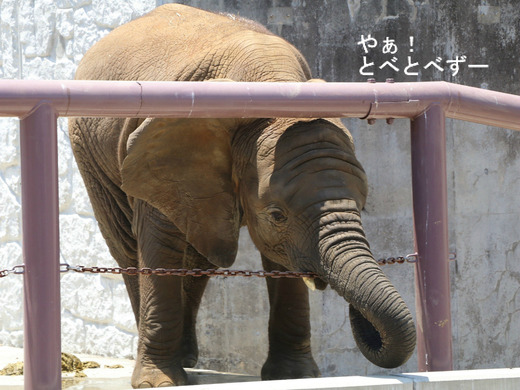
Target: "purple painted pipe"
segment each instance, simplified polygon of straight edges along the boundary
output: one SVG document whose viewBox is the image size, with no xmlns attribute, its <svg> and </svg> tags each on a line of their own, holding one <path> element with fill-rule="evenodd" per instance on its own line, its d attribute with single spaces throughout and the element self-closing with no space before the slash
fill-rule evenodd
<svg viewBox="0 0 520 390">
<path fill-rule="evenodd" d="M 47 81 L 3 80 L 0 84 L 0 116 L 13 116 L 24 117 L 42 100 L 50 101 L 59 116 L 203 117 L 310 117 L 413 118 L 423 113 L 432 104 L 440 105 L 447 117 L 513 129 L 520 130 L 520 96 L 513 95 L 442 82 L 394 83 L 316 83 L 168 82 Z"/>
<path fill-rule="evenodd" d="M 25 389 L 61 389 L 61 350 L 59 269 L 58 186 L 57 150 L 57 116 L 51 104 L 43 103 L 34 108 L 32 113 L 20 122 L 21 177 L 23 230 L 23 255 L 25 267 L 24 280 L 24 333 Z"/>
<path fill-rule="evenodd" d="M 21 118 L 23 246 L 26 269 L 24 290 L 25 336 L 25 389 L 61 389 L 60 346 L 59 258 L 56 123 L 57 116 L 168 117 L 355 117 L 363 119 L 390 118 L 412 118 L 412 151 L 415 233 L 419 260 L 416 270 L 416 296 L 419 331 L 419 368 L 426 371 L 452 369 L 450 300 L 448 258 L 448 243 L 444 117 L 449 117 L 483 124 L 520 130 L 520 97 L 512 95 L 441 82 L 398 83 L 254 83 L 56 81 L 0 80 L 0 116 L 15 116 Z"/>
<path fill-rule="evenodd" d="M 445 116 L 440 105 L 431 105 L 428 110 L 411 121 L 411 147 L 413 200 L 415 243 L 418 259 L 415 270 L 416 290 L 416 312 L 418 332 L 418 366 L 421 371 L 445 371 L 453 369 L 452 356 L 451 311 L 449 268 L 449 256 L 447 195 Z"/>
</svg>

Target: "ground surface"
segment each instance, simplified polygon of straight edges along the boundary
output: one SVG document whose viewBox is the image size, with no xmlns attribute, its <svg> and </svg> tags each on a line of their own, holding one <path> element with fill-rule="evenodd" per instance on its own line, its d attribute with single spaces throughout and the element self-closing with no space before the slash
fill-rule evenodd
<svg viewBox="0 0 520 390">
<path fill-rule="evenodd" d="M 96 361 L 101 367 L 82 370 L 86 377 L 76 377 L 74 373 L 63 373 L 62 388 L 69 390 L 96 390 L 106 388 L 113 390 L 127 390 L 131 388 L 130 383 L 130 379 L 135 362 L 133 360 L 112 358 L 80 354 L 76 355 L 82 362 L 89 361 Z M 227 383 L 234 382 L 257 381 L 258 377 L 218 372 L 206 370 L 188 370 L 190 384 Z M 10 347 L 0 346 L 0 371 L 9 364 L 23 361 L 23 349 Z M 6 389 L 13 390 L 23 389 L 23 376 L 0 376 L 0 390 Z"/>
</svg>

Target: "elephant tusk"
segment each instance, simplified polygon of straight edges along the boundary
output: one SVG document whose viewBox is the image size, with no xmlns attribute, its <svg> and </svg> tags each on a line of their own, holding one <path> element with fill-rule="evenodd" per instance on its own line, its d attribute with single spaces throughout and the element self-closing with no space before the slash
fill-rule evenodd
<svg viewBox="0 0 520 390">
<path fill-rule="evenodd" d="M 316 289 L 316 287 L 314 278 L 304 277 L 302 278 L 304 282 L 311 291 L 315 291 Z"/>
</svg>

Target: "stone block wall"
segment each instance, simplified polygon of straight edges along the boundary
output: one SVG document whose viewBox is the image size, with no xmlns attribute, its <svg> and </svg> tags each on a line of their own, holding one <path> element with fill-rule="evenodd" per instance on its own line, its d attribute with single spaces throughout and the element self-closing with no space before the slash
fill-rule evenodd
<svg viewBox="0 0 520 390">
<path fill-rule="evenodd" d="M 474 0 L 463 2 L 444 0 L 260 0 L 193 0 L 180 2 L 210 10 L 235 13 L 258 21 L 290 41 L 304 53 L 315 76 L 330 81 L 365 81 L 368 77 L 383 81 L 388 78 L 406 82 L 440 80 L 520 94 L 520 10 L 516 0 Z M 516 132 L 448 120 L 448 177 L 451 250 L 456 251 L 458 260 L 451 265 L 455 369 L 519 366 L 520 362 L 520 262 L 518 250 L 520 225 L 518 196 L 520 164 L 520 137 Z M 0 78 L 47 79 L 72 79 L 77 64 L 89 47 L 112 29 L 151 10 L 164 1 L 138 0 L 5 0 L 0 3 Z M 405 255 L 413 251 L 409 137 L 409 121 L 398 120 L 391 126 L 379 121 L 372 127 L 359 120 L 346 120 L 369 178 L 370 195 L 362 219 L 375 256 Z M 204 368 L 257 374 L 266 356 L 268 305 L 264 281 L 257 279 L 211 280 L 199 314 L 200 367 Z M 67 273 L 62 276 L 62 338 L 64 351 L 127 357 L 135 356 L 137 339 L 133 317 L 123 282 L 119 277 Z M 61 262 L 90 266 L 115 266 L 101 237 L 69 146 L 65 119 L 59 119 L 59 147 Z M 388 372 L 372 365 L 360 355 L 351 336 L 346 305 L 331 289 L 311 294 L 314 353 L 323 375 L 356 375 Z M 0 270 L 21 264 L 20 185 L 18 119 L 1 118 L 0 129 Z M 0 345 L 23 346 L 22 277 L 13 275 L 0 280 Z M 411 308 L 414 309 L 413 266 L 405 265 L 384 268 Z M 260 269 L 261 261 L 246 232 L 242 231 L 237 268 Z M 417 370 L 415 356 L 399 371 Z M 367 41 L 367 53 L 359 43 L 369 35 L 378 41 Z M 489 65 L 485 68 L 469 68 L 470 64 Z"/>
</svg>

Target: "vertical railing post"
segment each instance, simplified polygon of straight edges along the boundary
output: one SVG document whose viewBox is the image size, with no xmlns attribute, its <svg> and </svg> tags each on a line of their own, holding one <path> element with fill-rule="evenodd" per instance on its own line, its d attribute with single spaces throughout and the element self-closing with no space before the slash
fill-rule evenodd
<svg viewBox="0 0 520 390">
<path fill-rule="evenodd" d="M 418 329 L 418 363 L 420 371 L 440 371 L 453 369 L 450 297 L 448 226 L 447 199 L 446 152 L 445 115 L 442 106 L 432 105 L 422 114 L 411 121 L 411 142 L 413 199 L 415 242 L 418 258 L 415 270 L 416 292 L 416 305 Z"/>
<path fill-rule="evenodd" d="M 24 389 L 61 389 L 61 343 L 60 320 L 60 298 L 58 202 L 57 139 L 57 116 L 51 104 L 43 102 L 26 117 L 21 120 L 20 133 L 23 247 L 23 254 L 25 267 L 24 282 Z"/>
</svg>

